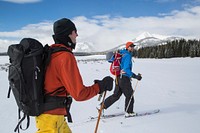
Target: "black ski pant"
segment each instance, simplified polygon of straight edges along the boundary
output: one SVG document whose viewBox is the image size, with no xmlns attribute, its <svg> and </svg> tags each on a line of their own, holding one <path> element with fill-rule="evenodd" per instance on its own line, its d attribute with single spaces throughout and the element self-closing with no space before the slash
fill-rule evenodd
<svg viewBox="0 0 200 133">
<path fill-rule="evenodd" d="M 104 103 L 104 108 L 106 109 L 108 108 L 120 98 L 123 93 L 125 97 L 125 110 L 126 112 L 126 108 L 128 113 L 132 113 L 133 112 L 134 102 L 134 95 L 132 98 L 129 106 L 127 110 L 127 107 L 129 102 L 132 95 L 133 95 L 133 91 L 131 83 L 131 79 L 130 78 L 126 76 L 122 76 L 122 77 L 119 76 L 117 77 L 118 85 L 115 86 L 114 93 L 110 96 L 107 98 L 106 99 Z"/>
</svg>

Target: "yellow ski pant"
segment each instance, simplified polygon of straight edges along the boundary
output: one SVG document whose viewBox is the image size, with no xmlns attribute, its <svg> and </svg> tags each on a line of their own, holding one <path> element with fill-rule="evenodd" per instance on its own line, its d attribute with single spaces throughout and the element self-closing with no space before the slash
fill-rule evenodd
<svg viewBox="0 0 200 133">
<path fill-rule="evenodd" d="M 39 130 L 35 133 L 72 133 L 72 132 L 69 127 L 63 115 L 57 115 L 45 114 L 41 114 L 41 115 L 35 118 L 36 122 L 36 126 L 38 129 Z"/>
</svg>

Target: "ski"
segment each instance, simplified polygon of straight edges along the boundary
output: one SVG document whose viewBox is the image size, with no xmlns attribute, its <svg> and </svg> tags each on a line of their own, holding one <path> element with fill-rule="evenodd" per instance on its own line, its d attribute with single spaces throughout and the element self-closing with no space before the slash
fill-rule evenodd
<svg viewBox="0 0 200 133">
<path fill-rule="evenodd" d="M 141 112 L 135 114 L 137 115 L 135 116 L 124 117 L 127 118 L 132 117 L 143 116 L 155 114 L 160 112 L 160 110 L 158 109 L 154 110 L 145 112 Z"/>
<path fill-rule="evenodd" d="M 124 117 L 127 118 L 134 117 L 143 116 L 155 114 L 160 112 L 160 110 L 159 109 L 155 109 L 155 110 L 140 112 L 136 113 L 136 115 L 134 116 Z M 102 119 L 106 119 L 115 117 L 124 116 L 125 116 L 125 113 L 123 112 L 121 112 L 119 113 L 112 114 L 104 115 L 100 118 Z M 90 120 L 95 120 L 99 117 L 90 117 Z"/>
<path fill-rule="evenodd" d="M 154 109 L 156 110 L 152 110 L 139 112 L 136 113 L 136 116 L 126 117 L 125 118 L 125 113 L 123 112 L 116 113 L 112 114 L 104 115 L 101 116 L 101 120 L 105 122 L 104 120 L 118 117 L 122 117 L 122 115 L 125 119 L 133 117 L 137 117 L 150 115 L 155 114 L 160 112 L 160 109 Z M 74 124 L 70 126 L 72 127 L 79 126 L 85 124 L 89 122 L 93 122 L 97 120 L 98 118 L 98 116 L 92 117 L 94 116 L 90 116 L 88 119 L 81 122 L 76 123 L 72 123 Z"/>
</svg>

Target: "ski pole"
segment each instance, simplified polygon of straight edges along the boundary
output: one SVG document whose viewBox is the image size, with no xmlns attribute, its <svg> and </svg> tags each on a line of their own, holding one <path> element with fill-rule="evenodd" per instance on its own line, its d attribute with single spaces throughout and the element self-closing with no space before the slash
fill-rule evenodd
<svg viewBox="0 0 200 133">
<path fill-rule="evenodd" d="M 102 101 L 102 103 L 100 108 L 98 117 L 95 129 L 95 132 L 93 133 L 97 133 L 98 127 L 100 120 L 101 115 L 103 108 L 106 94 L 106 90 L 104 93 L 104 95 Z"/>
<path fill-rule="evenodd" d="M 116 80 L 115 81 L 117 86 L 118 84 L 118 82 L 116 70 L 115 71 L 115 76 Z"/>
<path fill-rule="evenodd" d="M 134 95 L 134 93 L 136 90 L 136 88 L 138 83 L 138 79 L 137 81 L 132 94 L 128 104 L 125 111 L 127 112 L 128 109 L 130 105 L 132 99 Z"/>
<path fill-rule="evenodd" d="M 98 101 L 100 101 L 103 94 L 102 92 L 100 95 L 99 93 Z"/>
</svg>

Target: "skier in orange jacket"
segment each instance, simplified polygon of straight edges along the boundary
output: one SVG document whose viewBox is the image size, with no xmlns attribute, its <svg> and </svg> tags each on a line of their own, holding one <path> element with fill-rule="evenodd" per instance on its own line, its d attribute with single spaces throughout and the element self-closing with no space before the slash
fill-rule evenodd
<svg viewBox="0 0 200 133">
<path fill-rule="evenodd" d="M 45 94 L 60 96 L 71 97 L 78 101 L 84 101 L 89 99 L 105 91 L 111 91 L 113 86 L 113 80 L 111 77 L 107 76 L 101 80 L 96 80 L 96 83 L 90 86 L 84 86 L 74 55 L 72 53 L 64 51 L 60 51 L 52 54 L 51 59 L 46 71 L 45 78 L 44 89 L 45 87 Z M 72 133 L 64 117 L 68 113 L 65 108 L 59 108 L 51 110 L 45 112 L 36 118 L 36 126 L 39 130 L 35 133 Z M 76 44 L 77 30 L 74 23 L 70 20 L 66 18 L 61 19 L 56 21 L 53 26 L 54 33 L 53 38 L 55 42 L 51 47 L 64 47 L 71 51 L 75 48 Z"/>
</svg>

